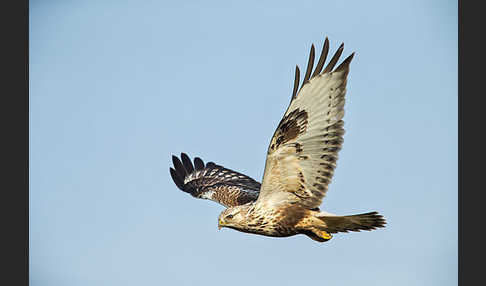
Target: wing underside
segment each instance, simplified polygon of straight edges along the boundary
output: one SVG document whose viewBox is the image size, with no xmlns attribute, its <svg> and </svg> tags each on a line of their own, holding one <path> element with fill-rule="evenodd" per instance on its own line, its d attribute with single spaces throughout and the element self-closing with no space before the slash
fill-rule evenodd
<svg viewBox="0 0 486 286">
<path fill-rule="evenodd" d="M 314 45 L 312 45 L 308 64 L 302 84 L 299 90 L 299 82 L 300 72 L 298 66 L 296 69 L 295 82 L 291 102 L 276 130 L 269 145 L 262 187 L 258 202 L 274 204 L 287 203 L 297 203 L 309 209 L 317 208 L 321 203 L 334 172 L 339 151 L 343 143 L 344 125 L 343 119 L 347 76 L 354 53 L 344 60 L 338 67 L 334 69 L 343 50 L 343 43 L 338 49 L 324 69 L 324 65 L 329 48 L 329 43 L 326 37 L 321 55 L 314 71 L 312 71 L 315 53 Z"/>
</svg>

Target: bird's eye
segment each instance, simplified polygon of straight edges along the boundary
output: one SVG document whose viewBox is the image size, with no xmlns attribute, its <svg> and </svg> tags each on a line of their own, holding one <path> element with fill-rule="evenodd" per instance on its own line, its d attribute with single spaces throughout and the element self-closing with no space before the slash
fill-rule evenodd
<svg viewBox="0 0 486 286">
<path fill-rule="evenodd" d="M 227 214 L 226 219 L 230 219 L 234 217 L 233 216 L 232 214 L 229 215 L 228 216 Z"/>
</svg>

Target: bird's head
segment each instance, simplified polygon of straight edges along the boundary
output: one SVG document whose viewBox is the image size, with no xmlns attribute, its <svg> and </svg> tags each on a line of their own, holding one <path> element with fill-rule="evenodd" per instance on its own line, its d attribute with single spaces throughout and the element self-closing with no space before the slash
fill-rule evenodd
<svg viewBox="0 0 486 286">
<path fill-rule="evenodd" d="M 239 229 L 245 226 L 247 221 L 246 216 L 248 212 L 248 206 L 244 205 L 239 206 L 231 207 L 225 210 L 219 215 L 218 222 L 218 228 L 220 229 L 223 227 L 228 227 L 232 228 Z"/>
</svg>

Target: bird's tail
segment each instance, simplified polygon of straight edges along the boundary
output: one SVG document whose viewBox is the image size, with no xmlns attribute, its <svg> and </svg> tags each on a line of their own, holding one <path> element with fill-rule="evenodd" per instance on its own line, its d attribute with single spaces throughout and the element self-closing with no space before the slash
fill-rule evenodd
<svg viewBox="0 0 486 286">
<path fill-rule="evenodd" d="M 383 216 L 375 212 L 370 212 L 368 213 L 359 214 L 355 215 L 341 216 L 333 215 L 325 213 L 321 213 L 316 217 L 321 220 L 326 224 L 325 231 L 329 233 L 333 233 L 342 232 L 366 230 L 370 231 L 378 228 L 385 227 L 386 222 Z"/>
</svg>

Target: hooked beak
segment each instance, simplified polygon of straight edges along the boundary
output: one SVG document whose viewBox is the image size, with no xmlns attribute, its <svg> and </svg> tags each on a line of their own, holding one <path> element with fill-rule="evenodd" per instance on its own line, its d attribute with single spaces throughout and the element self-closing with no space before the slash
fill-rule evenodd
<svg viewBox="0 0 486 286">
<path fill-rule="evenodd" d="M 223 221 L 220 219 L 218 221 L 218 230 L 220 230 L 224 225 Z"/>
</svg>

